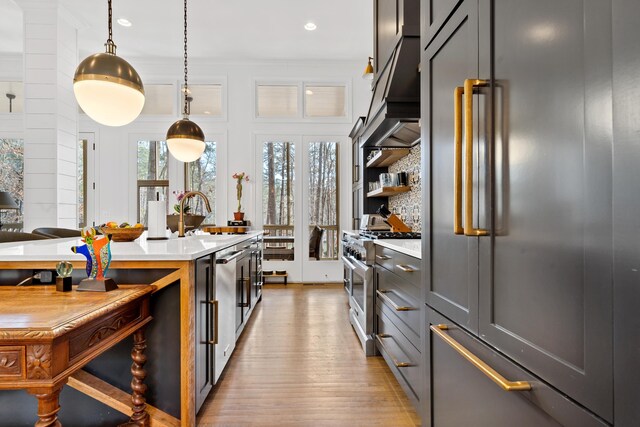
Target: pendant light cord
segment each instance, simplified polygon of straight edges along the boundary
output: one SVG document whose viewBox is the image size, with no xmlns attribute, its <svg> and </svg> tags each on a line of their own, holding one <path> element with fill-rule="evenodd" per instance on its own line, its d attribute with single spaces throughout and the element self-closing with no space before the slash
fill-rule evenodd
<svg viewBox="0 0 640 427">
<path fill-rule="evenodd" d="M 116 53 L 116 46 L 112 38 L 112 0 L 108 0 L 108 37 L 107 41 L 105 45 L 106 49 L 106 52 L 115 55 Z"/>
<path fill-rule="evenodd" d="M 184 114 L 187 118 L 189 114 L 188 95 L 188 70 L 187 41 L 187 0 L 184 0 Z"/>
</svg>

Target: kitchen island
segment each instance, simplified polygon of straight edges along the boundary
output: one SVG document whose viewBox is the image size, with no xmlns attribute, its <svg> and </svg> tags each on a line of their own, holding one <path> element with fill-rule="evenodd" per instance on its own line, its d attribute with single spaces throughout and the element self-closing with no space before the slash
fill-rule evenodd
<svg viewBox="0 0 640 427">
<path fill-rule="evenodd" d="M 149 411 L 153 424 L 193 426 L 196 420 L 196 397 L 198 393 L 197 345 L 202 342 L 202 335 L 197 335 L 196 317 L 202 301 L 197 301 L 196 292 L 198 277 L 196 267 L 198 260 L 205 260 L 207 264 L 214 266 L 216 254 L 234 247 L 253 247 L 252 256 L 261 256 L 261 244 L 262 232 L 252 232 L 242 235 L 197 235 L 160 241 L 147 241 L 145 235 L 133 242 L 111 242 L 112 260 L 108 275 L 119 284 L 138 283 L 156 286 L 151 301 L 152 321 L 148 329 L 148 354 L 151 354 L 146 382 L 149 386 Z M 60 415 L 64 425 L 65 417 L 74 421 L 69 424 L 80 425 L 86 422 L 86 412 L 99 413 L 97 417 L 92 416 L 90 425 L 113 425 L 129 417 L 124 415 L 128 407 L 128 377 L 121 375 L 123 366 L 128 373 L 130 342 L 124 341 L 122 346 L 114 348 L 92 362 L 82 374 L 70 380 L 69 385 L 84 394 L 73 393 L 63 390 L 63 410 Z M 69 238 L 0 244 L 0 285 L 14 285 L 42 270 L 54 271 L 56 263 L 62 260 L 71 261 L 74 266 L 73 279 L 74 285 L 84 278 L 84 257 L 71 252 L 71 247 L 82 243 L 79 239 Z M 12 392 L 0 391 L 0 425 L 21 411 L 9 410 L 17 405 L 30 405 L 23 402 L 30 397 Z M 256 302 L 249 299 L 245 304 L 245 324 Z M 210 277 L 200 279 L 207 283 L 215 278 L 212 267 Z M 19 418 L 12 425 L 23 425 L 25 419 Z M 103 403 L 99 404 L 83 395 L 88 395 Z M 87 406 L 99 406 L 87 412 Z M 64 399 L 74 401 L 65 404 Z M 256 273 L 251 279 L 258 279 Z"/>
</svg>

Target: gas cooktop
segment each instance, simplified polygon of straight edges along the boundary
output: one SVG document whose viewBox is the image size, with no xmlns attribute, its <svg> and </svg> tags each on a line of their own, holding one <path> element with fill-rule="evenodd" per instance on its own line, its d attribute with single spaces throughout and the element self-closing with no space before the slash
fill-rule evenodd
<svg viewBox="0 0 640 427">
<path fill-rule="evenodd" d="M 360 234 L 361 236 L 373 239 L 421 239 L 421 232 L 402 232 L 380 231 L 362 231 Z"/>
</svg>

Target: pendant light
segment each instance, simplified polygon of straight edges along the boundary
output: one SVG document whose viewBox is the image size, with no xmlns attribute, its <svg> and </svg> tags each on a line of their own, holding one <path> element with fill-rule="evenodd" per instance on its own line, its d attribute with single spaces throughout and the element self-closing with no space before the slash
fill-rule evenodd
<svg viewBox="0 0 640 427">
<path fill-rule="evenodd" d="M 176 159 L 185 162 L 191 162 L 196 160 L 201 157 L 205 149 L 204 134 L 200 127 L 189 119 L 190 108 L 188 84 L 187 28 L 187 0 L 184 0 L 184 86 L 183 90 L 184 96 L 184 103 L 183 118 L 173 123 L 167 132 L 166 138 L 169 151 Z"/>
<path fill-rule="evenodd" d="M 112 1 L 108 0 L 108 38 L 105 44 L 106 52 L 92 55 L 83 60 L 77 67 L 74 77 L 74 92 L 77 102 L 85 113 L 98 123 L 109 126 L 123 126 L 133 121 L 141 112 L 145 102 L 145 96 L 143 84 L 139 75 L 129 63 L 116 55 L 116 46 L 112 39 Z"/>
</svg>

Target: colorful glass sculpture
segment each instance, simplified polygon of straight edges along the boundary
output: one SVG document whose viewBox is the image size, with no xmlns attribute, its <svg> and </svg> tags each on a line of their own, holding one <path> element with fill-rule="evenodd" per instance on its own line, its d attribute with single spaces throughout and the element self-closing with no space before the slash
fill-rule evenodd
<svg viewBox="0 0 640 427">
<path fill-rule="evenodd" d="M 87 260 L 86 269 L 87 276 L 92 279 L 104 280 L 111 261 L 110 236 L 107 235 L 102 238 L 96 238 L 96 232 L 94 228 L 89 227 L 82 230 L 82 241 L 86 244 L 79 246 L 74 246 L 70 249 L 75 253 L 81 254 L 85 256 Z"/>
</svg>

